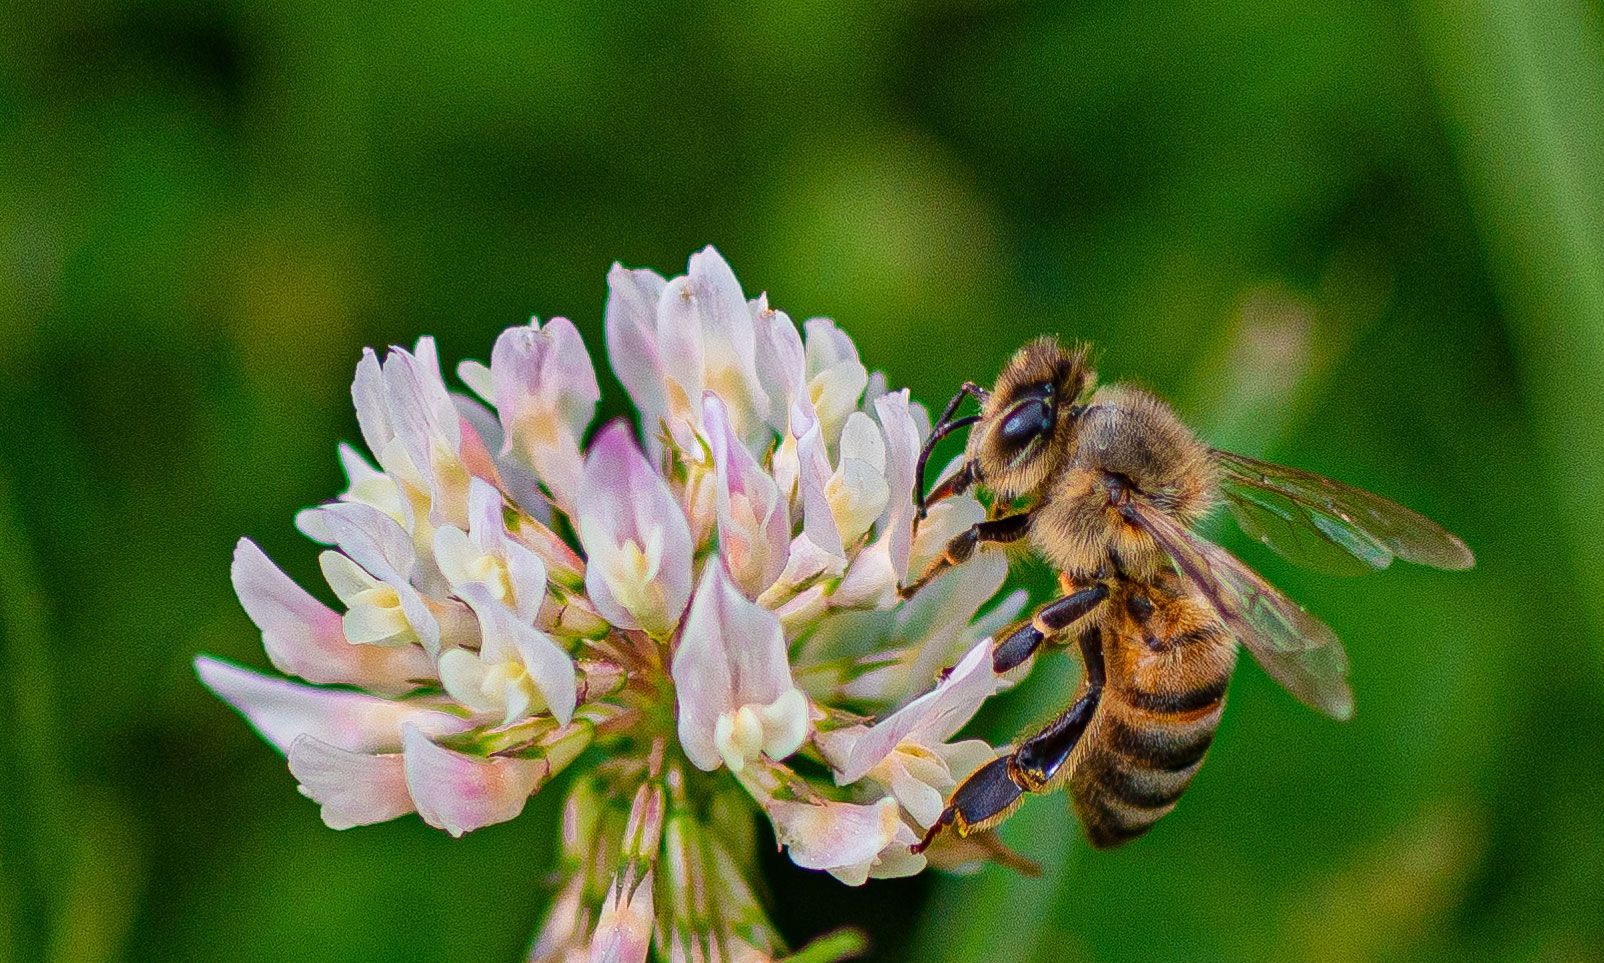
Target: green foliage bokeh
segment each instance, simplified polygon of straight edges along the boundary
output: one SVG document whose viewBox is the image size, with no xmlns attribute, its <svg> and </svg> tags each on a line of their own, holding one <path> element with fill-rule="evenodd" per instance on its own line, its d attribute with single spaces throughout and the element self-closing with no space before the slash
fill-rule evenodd
<svg viewBox="0 0 1604 963">
<path fill-rule="evenodd" d="M 316 551 L 291 528 L 292 513 L 341 489 L 333 443 L 356 436 L 347 385 L 360 348 L 437 335 L 446 360 L 486 356 L 496 333 L 535 314 L 572 317 L 600 361 L 604 273 L 614 259 L 674 274 L 701 244 L 717 244 L 744 282 L 796 317 L 832 315 L 857 339 L 867 362 L 932 406 L 1042 331 L 1097 341 L 1104 378 L 1135 378 L 1167 394 L 1210 439 L 1371 487 L 1440 519 L 1477 550 L 1477 569 L 1336 579 L 1293 570 L 1220 525 L 1219 535 L 1339 630 L 1351 651 L 1358 718 L 1339 726 L 1305 711 L 1244 662 L 1215 751 L 1178 810 L 1146 838 L 1112 854 L 1089 851 L 1060 798 L 1033 800 L 1004 834 L 1047 872 L 877 883 L 858 893 L 769 859 L 773 912 L 797 944 L 840 923 L 863 926 L 886 959 L 1597 959 L 1604 955 L 1604 560 L 1604 11 L 1595 0 L 1097 2 L 380 4 L 15 0 L 0 18 L 0 959 L 505 960 L 521 953 L 547 902 L 556 794 L 537 797 L 521 819 L 454 841 L 411 820 L 338 834 L 323 827 L 272 751 L 193 679 L 196 651 L 266 664 L 227 580 L 229 549 L 245 533 L 310 585 Z M 1067 698 L 1074 667 L 1053 659 L 976 727 L 999 740 Z M 624 410 L 616 382 L 604 378 L 604 415 Z"/>
</svg>

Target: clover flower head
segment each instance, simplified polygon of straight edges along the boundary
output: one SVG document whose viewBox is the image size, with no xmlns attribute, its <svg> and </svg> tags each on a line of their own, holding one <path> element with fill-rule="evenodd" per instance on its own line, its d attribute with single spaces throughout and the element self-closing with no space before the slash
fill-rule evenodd
<svg viewBox="0 0 1604 963">
<path fill-rule="evenodd" d="M 579 330 L 563 318 L 510 328 L 495 342 L 488 365 L 466 361 L 456 370 L 471 394 L 447 388 L 432 340 L 361 357 L 351 389 L 367 457 L 340 446 L 350 486 L 335 500 L 300 514 L 297 527 L 316 542 L 334 609 L 293 582 L 248 538 L 236 546 L 232 582 L 281 679 L 202 655 L 199 677 L 286 756 L 291 774 L 333 829 L 416 815 L 455 836 L 514 818 L 550 782 L 563 794 L 561 882 L 530 958 L 629 960 L 777 959 L 786 952 L 749 879 L 760 820 L 800 868 L 827 871 L 846 883 L 977 864 L 1001 844 L 944 838 L 924 855 L 910 852 L 958 780 L 996 754 L 984 742 L 952 740 L 999 684 L 990 667 L 990 635 L 1023 607 L 1019 592 L 979 614 L 1002 586 L 1003 560 L 983 555 L 901 604 L 896 588 L 984 511 L 968 496 L 939 503 L 916 532 L 911 490 L 928 414 L 865 368 L 851 339 L 828 318 L 796 325 L 762 296 L 748 301 L 727 262 L 708 247 L 675 279 L 616 266 L 609 273 L 604 332 L 611 363 L 640 417 L 594 426 L 599 382 Z"/>
</svg>

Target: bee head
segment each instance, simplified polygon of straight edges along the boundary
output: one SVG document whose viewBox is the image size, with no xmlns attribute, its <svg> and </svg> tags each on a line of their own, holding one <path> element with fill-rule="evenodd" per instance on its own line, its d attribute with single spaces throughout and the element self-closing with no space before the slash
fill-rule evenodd
<svg viewBox="0 0 1604 963">
<path fill-rule="evenodd" d="M 976 430 L 971 433 L 968 454 L 981 481 L 1002 499 L 1033 494 L 1065 459 L 1072 446 L 1075 428 L 1083 401 L 1096 379 L 1084 344 L 1065 349 L 1055 338 L 1045 337 L 1031 341 L 1008 361 L 985 403 Z"/>
</svg>

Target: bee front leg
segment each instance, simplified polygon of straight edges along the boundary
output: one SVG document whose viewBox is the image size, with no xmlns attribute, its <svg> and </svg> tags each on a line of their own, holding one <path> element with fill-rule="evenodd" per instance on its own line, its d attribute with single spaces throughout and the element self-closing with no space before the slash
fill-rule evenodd
<svg viewBox="0 0 1604 963">
<path fill-rule="evenodd" d="M 914 582 L 899 589 L 899 596 L 904 600 L 911 597 L 927 584 L 953 566 L 968 560 L 978 545 L 985 543 L 1009 543 L 1022 538 L 1028 531 L 1032 514 L 1026 512 L 976 523 L 949 541 L 942 555 L 934 560 Z"/>
<path fill-rule="evenodd" d="M 923 852 L 947 826 L 953 826 L 961 837 L 996 826 L 1019 806 L 1025 793 L 1041 793 L 1057 783 L 1070 756 L 1095 714 L 1106 679 L 1100 632 L 1085 633 L 1080 642 L 1086 670 L 1085 686 L 1075 703 L 1036 734 L 1026 739 L 1010 754 L 996 758 L 970 775 L 957 787 L 944 810 L 912 851 Z"/>
<path fill-rule="evenodd" d="M 958 408 L 966 397 L 972 396 L 983 405 L 991 393 L 972 382 L 965 382 L 948 404 L 939 419 L 933 424 L 931 433 L 922 448 L 917 460 L 913 497 L 917 510 L 914 523 L 916 531 L 919 521 L 926 516 L 929 504 L 962 492 L 976 480 L 972 464 L 966 462 L 962 468 L 927 497 L 924 493 L 925 466 L 936 444 L 947 435 L 980 421 L 980 415 L 953 418 Z"/>
</svg>

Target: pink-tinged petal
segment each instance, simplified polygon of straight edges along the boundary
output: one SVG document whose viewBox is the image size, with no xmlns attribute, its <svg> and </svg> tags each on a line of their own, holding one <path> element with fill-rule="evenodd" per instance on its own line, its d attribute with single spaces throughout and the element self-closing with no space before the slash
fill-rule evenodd
<svg viewBox="0 0 1604 963">
<path fill-rule="evenodd" d="M 516 654 L 558 722 L 567 725 L 577 705 L 577 684 L 575 664 L 571 656 L 554 642 L 547 634 L 515 617 L 514 613 L 492 598 L 477 585 L 464 589 L 464 597 L 478 617 L 483 635 L 482 656 L 488 660 L 507 660 Z"/>
<path fill-rule="evenodd" d="M 652 939 L 654 920 L 654 870 L 648 870 L 644 877 L 632 885 L 625 879 L 614 883 L 603 903 L 589 949 L 589 963 L 643 963 L 647 959 Z"/>
<path fill-rule="evenodd" d="M 799 333 L 788 314 L 770 308 L 765 295 L 750 304 L 756 340 L 756 369 L 761 383 L 766 386 L 769 399 L 767 418 L 769 425 L 776 431 L 783 433 L 787 430 L 791 406 L 802 396 L 806 381 L 804 347 Z"/>
<path fill-rule="evenodd" d="M 519 816 L 528 799 L 549 774 L 550 766 L 546 760 L 505 757 L 474 757 L 436 746 L 419 729 L 409 726 L 402 731 L 406 783 L 417 810 L 426 823 L 456 836 Z"/>
<path fill-rule="evenodd" d="M 578 331 L 567 318 L 551 318 L 543 328 L 536 322 L 504 331 L 498 338 L 492 354 L 491 374 L 495 403 L 509 432 L 522 416 L 536 411 L 548 410 L 556 414 L 565 426 L 578 434 L 588 426 L 601 395 L 589 354 Z"/>
<path fill-rule="evenodd" d="M 647 269 L 627 269 L 615 262 L 608 276 L 609 295 L 605 311 L 605 327 L 608 356 L 614 371 L 635 405 L 642 413 L 648 436 L 655 435 L 654 420 L 667 410 L 663 380 L 664 376 L 657 344 L 657 309 L 666 281 L 659 275 Z"/>
<path fill-rule="evenodd" d="M 494 474 L 477 471 L 472 472 L 478 477 L 500 479 L 499 488 L 518 509 L 544 524 L 551 522 L 551 505 L 538 489 L 538 480 L 533 471 L 522 459 L 497 456 L 505 444 L 498 415 L 485 405 L 460 394 L 453 394 L 453 400 L 465 423 L 464 438 L 476 433 L 494 463 Z M 482 371 L 487 394 L 489 390 L 489 368 L 477 365 Z"/>
<path fill-rule="evenodd" d="M 592 443 L 578 499 L 578 528 L 588 559 L 585 581 L 587 592 L 599 612 L 616 626 L 662 631 L 676 622 L 690 594 L 693 547 L 688 522 L 666 482 L 645 459 L 624 423 L 616 420 L 604 427 Z M 632 542 L 642 553 L 655 556 L 655 572 L 645 585 L 613 583 L 627 575 L 609 563 L 626 542 Z M 631 611 L 628 601 L 640 608 L 649 604 L 651 611 Z"/>
<path fill-rule="evenodd" d="M 470 721 L 430 706 L 391 700 L 349 690 L 317 688 L 267 676 L 202 655 L 194 660 L 198 677 L 212 692 L 236 709 L 271 744 L 284 753 L 300 735 L 311 735 L 320 741 L 348 751 L 368 753 L 399 750 L 401 744 L 401 727 L 408 723 L 433 736 L 461 732 L 472 726 Z"/>
<path fill-rule="evenodd" d="M 340 615 L 312 597 L 274 565 L 260 549 L 248 539 L 238 541 L 231 570 L 232 582 L 244 609 L 263 634 L 264 646 L 272 664 L 280 671 L 317 683 L 351 684 L 382 693 L 401 693 L 415 689 L 420 682 L 435 679 L 433 664 L 424 650 L 412 646 L 388 647 L 349 644 L 343 635 Z"/>
<path fill-rule="evenodd" d="M 324 743 L 311 736 L 300 736 L 288 749 L 289 769 L 300 785 L 300 792 L 320 805 L 322 818 L 330 828 L 338 830 L 384 822 L 416 811 L 406 783 L 403 758 L 399 753 L 375 755 L 354 752 Z"/>
<path fill-rule="evenodd" d="M 936 687 L 866 730 L 835 732 L 824 751 L 836 774 L 836 782 L 841 786 L 857 781 L 893 752 L 902 741 L 911 737 L 928 744 L 945 742 L 972 718 L 985 700 L 995 693 L 997 685 L 990 661 L 991 640 L 985 639 L 976 644 Z"/>
<path fill-rule="evenodd" d="M 721 717 L 744 706 L 769 706 L 794 689 L 783 634 L 777 616 L 745 598 L 724 575 L 722 564 L 708 563 L 688 614 L 671 666 L 678 702 L 678 731 L 682 748 L 697 767 L 711 771 L 723 761 L 716 738 Z"/>
<path fill-rule="evenodd" d="M 800 420 L 808 422 L 805 432 L 798 438 L 799 472 L 798 484 L 803 510 L 803 533 L 813 545 L 845 563 L 845 551 L 827 493 L 832 473 L 820 422 L 804 413 L 799 405 L 793 413 L 793 423 Z"/>
<path fill-rule="evenodd" d="M 792 861 L 802 868 L 833 871 L 847 871 L 860 866 L 866 877 L 868 868 L 897 835 L 898 828 L 902 826 L 895 801 L 888 797 L 868 805 L 835 802 L 813 803 L 772 800 L 766 807 L 780 844 L 788 847 Z"/>
<path fill-rule="evenodd" d="M 331 543 L 376 578 L 385 581 L 409 579 L 416 566 L 417 556 L 411 536 L 390 516 L 369 505 L 355 502 L 337 502 L 304 511 L 302 515 L 311 520 L 317 529 L 327 534 Z"/>
<path fill-rule="evenodd" d="M 583 903 L 587 881 L 584 873 L 571 875 L 554 900 L 528 957 L 531 963 L 546 963 L 568 959 L 575 950 L 575 945 L 584 935 L 581 931 L 582 923 L 589 918 L 589 912 Z M 587 849 L 584 856 L 590 855 Z"/>
<path fill-rule="evenodd" d="M 694 764 L 707 772 L 716 769 L 722 760 L 714 739 L 719 717 L 736 709 L 734 679 L 722 626 L 719 622 L 716 591 L 709 582 L 717 579 L 718 564 L 706 565 L 703 581 L 689 614 L 671 665 L 671 673 L 676 687 L 678 710 L 678 734 L 682 749 Z"/>
<path fill-rule="evenodd" d="M 569 320 L 555 317 L 543 329 L 536 324 L 508 329 L 498 338 L 492 355 L 491 374 L 495 401 L 505 433 L 504 453 L 518 451 L 533 467 L 560 505 L 571 509 L 579 481 L 583 461 L 578 441 L 591 419 L 600 396 L 594 370 L 580 335 Z"/>
<path fill-rule="evenodd" d="M 471 478 L 484 479 L 497 486 L 502 484 L 499 466 L 495 455 L 489 441 L 480 434 L 472 419 L 459 411 L 458 428 L 460 439 L 459 457 L 462 465 Z M 453 396 L 453 406 L 457 406 L 460 400 L 459 396 Z"/>
<path fill-rule="evenodd" d="M 476 477 L 469 482 L 468 517 L 470 542 L 480 555 L 500 555 L 506 538 L 506 532 L 503 514 L 504 504 L 500 493 L 490 484 Z"/>
<path fill-rule="evenodd" d="M 906 389 L 876 399 L 875 407 L 886 442 L 886 479 L 892 494 L 881 522 L 881 538 L 886 540 L 890 560 L 899 581 L 906 578 L 912 541 L 912 525 L 915 509 L 911 495 L 917 458 L 921 445 L 918 429 L 909 406 L 909 394 Z"/>
<path fill-rule="evenodd" d="M 703 398 L 704 424 L 715 466 L 715 497 L 720 549 L 730 569 L 731 577 L 749 597 L 755 598 L 777 580 L 787 561 L 790 529 L 788 508 L 773 480 L 741 442 L 729 420 L 722 399 L 709 392 Z"/>
</svg>

